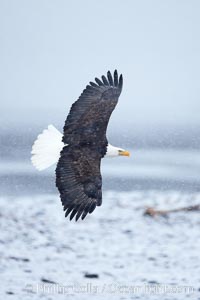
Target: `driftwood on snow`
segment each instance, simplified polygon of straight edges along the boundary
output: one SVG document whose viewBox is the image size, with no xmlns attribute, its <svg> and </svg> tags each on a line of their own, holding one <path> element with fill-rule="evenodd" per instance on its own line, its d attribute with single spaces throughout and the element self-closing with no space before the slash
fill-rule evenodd
<svg viewBox="0 0 200 300">
<path fill-rule="evenodd" d="M 175 209 L 163 210 L 159 210 L 152 208 L 150 208 L 150 207 L 145 210 L 144 215 L 147 215 L 152 217 L 159 216 L 166 216 L 170 213 L 180 212 L 185 211 L 185 212 L 196 211 L 200 211 L 200 205 L 194 205 L 192 206 L 184 207 Z"/>
</svg>

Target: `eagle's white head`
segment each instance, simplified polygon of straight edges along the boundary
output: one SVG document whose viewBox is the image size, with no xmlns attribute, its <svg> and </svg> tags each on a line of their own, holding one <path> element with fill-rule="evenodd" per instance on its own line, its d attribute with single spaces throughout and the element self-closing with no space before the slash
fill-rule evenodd
<svg viewBox="0 0 200 300">
<path fill-rule="evenodd" d="M 111 145 L 112 144 L 108 144 L 107 149 L 107 151 L 105 157 L 109 157 L 124 156 L 130 156 L 130 153 L 127 151 L 121 148 L 116 147 Z"/>
</svg>

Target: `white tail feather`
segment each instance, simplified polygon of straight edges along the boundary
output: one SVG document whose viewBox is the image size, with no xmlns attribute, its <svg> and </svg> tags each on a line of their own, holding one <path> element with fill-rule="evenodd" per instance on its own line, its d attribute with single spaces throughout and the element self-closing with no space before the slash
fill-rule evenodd
<svg viewBox="0 0 200 300">
<path fill-rule="evenodd" d="M 49 167 L 58 162 L 59 156 L 64 144 L 62 141 L 62 135 L 53 125 L 49 125 L 47 129 L 46 129 L 40 134 L 39 134 L 32 147 L 31 155 L 32 153 L 31 159 L 33 166 L 40 171 L 45 169 Z"/>
</svg>

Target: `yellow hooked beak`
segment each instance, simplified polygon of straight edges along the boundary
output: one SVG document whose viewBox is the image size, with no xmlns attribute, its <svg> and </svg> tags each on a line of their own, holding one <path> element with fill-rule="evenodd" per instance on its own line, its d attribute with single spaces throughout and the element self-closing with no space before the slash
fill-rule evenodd
<svg viewBox="0 0 200 300">
<path fill-rule="evenodd" d="M 122 156 L 128 156 L 129 157 L 130 156 L 130 152 L 129 151 L 125 151 L 119 150 L 119 155 Z"/>
</svg>

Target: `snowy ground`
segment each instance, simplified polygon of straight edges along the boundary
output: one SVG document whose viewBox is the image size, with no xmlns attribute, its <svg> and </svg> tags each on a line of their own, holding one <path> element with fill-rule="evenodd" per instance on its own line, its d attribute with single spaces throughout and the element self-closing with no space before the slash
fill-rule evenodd
<svg viewBox="0 0 200 300">
<path fill-rule="evenodd" d="M 83 221 L 71 222 L 65 218 L 55 184 L 54 168 L 40 173 L 34 170 L 30 163 L 30 150 L 22 155 L 18 152 L 17 159 L 6 156 L 0 163 L 0 257 L 1 299 L 13 299 L 17 300 L 42 299 L 49 300 L 57 298 L 62 299 L 86 300 L 90 296 L 95 295 L 95 299 L 161 299 L 200 299 L 200 229 L 200 214 L 196 212 L 184 212 L 170 214 L 168 218 L 160 217 L 153 218 L 143 215 L 147 206 L 162 209 L 171 209 L 200 203 L 200 152 L 196 150 L 152 149 L 131 151 L 132 155 L 130 159 L 122 158 L 103 160 L 102 168 L 103 182 L 103 206 L 97 209 Z"/>
<path fill-rule="evenodd" d="M 171 214 L 168 218 L 158 217 L 153 219 L 143 215 L 146 206 L 151 206 L 159 208 L 175 208 L 187 205 L 200 203 L 200 193 L 169 191 L 129 191 L 125 192 L 113 191 L 104 191 L 104 197 L 103 206 L 97 209 L 83 221 L 71 222 L 65 218 L 57 195 L 4 196 L 0 198 L 0 253 L 1 260 L 0 269 L 2 299 L 57 299 L 86 299 L 90 296 L 95 295 L 95 299 L 193 299 L 200 299 L 200 263 L 199 259 L 200 247 L 200 215 L 196 212 Z"/>
</svg>

